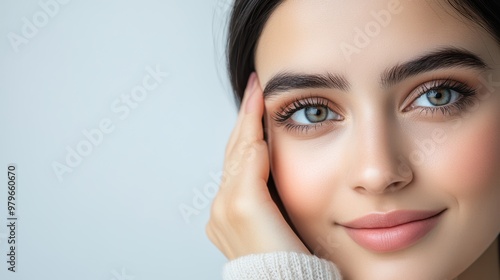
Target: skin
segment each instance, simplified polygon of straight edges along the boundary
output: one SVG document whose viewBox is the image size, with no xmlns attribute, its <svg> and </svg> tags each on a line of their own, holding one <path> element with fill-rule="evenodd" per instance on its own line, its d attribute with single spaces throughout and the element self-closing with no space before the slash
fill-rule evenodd
<svg viewBox="0 0 500 280">
<path fill-rule="evenodd" d="M 382 28 L 359 53 L 347 55 L 339 48 L 345 41 L 352 44 L 355 27 L 364 28 L 371 19 L 370 12 L 388 9 L 388 1 L 300 1 L 288 0 L 278 7 L 268 20 L 258 43 L 255 62 L 258 79 L 250 78 L 237 125 L 226 149 L 225 177 L 213 205 L 207 233 L 216 246 L 231 259 L 250 254 L 284 250 L 313 253 L 335 263 L 346 279 L 400 279 L 403 274 L 408 279 L 499 279 L 497 240 L 500 229 L 500 144 L 500 95 L 497 88 L 484 85 L 484 79 L 500 80 L 499 45 L 489 34 L 453 13 L 451 8 L 437 2 L 403 1 L 388 25 Z M 435 228 L 424 237 L 407 248 L 391 252 L 373 252 L 355 243 L 340 224 L 373 213 L 384 213 L 400 209 L 423 210 L 446 209 Z M 388 87 L 381 87 L 380 78 L 386 69 L 444 46 L 459 47 L 475 54 L 491 67 L 487 71 L 463 67 L 440 69 L 415 75 Z M 414 91 L 429 82 L 448 78 L 460 81 L 475 89 L 478 96 L 471 105 L 450 115 L 422 113 Z M 330 109 L 342 118 L 337 121 L 328 121 L 308 130 L 289 130 L 272 117 L 295 100 L 310 97 L 319 97 L 334 105 Z M 293 89 L 262 100 L 263 90 L 274 75 L 283 71 L 314 74 L 329 72 L 343 75 L 351 86 L 346 90 L 326 88 Z M 290 228 L 269 196 L 266 183 L 270 167 L 282 202 L 298 236 Z M 267 144 L 264 140 L 260 120 L 263 115 L 266 123 Z M 417 144 L 430 141 L 434 148 L 426 150 Z M 415 151 L 420 151 L 423 156 L 416 160 Z"/>
</svg>

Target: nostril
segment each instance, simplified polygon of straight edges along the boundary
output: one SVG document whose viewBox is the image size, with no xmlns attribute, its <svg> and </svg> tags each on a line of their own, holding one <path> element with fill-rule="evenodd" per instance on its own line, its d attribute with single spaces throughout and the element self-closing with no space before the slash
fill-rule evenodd
<svg viewBox="0 0 500 280">
<path fill-rule="evenodd" d="M 404 178 L 393 173 L 384 173 L 383 176 L 365 178 L 361 181 L 358 181 L 354 188 L 356 191 L 364 193 L 380 194 L 387 193 L 391 193 L 399 191 L 407 186 L 412 180 L 412 176 L 408 176 Z"/>
<path fill-rule="evenodd" d="M 404 189 L 413 179 L 414 174 L 412 168 L 402 156 L 396 156 L 392 150 L 391 152 L 370 154 L 372 156 L 366 157 L 367 156 L 361 157 L 361 160 L 353 164 L 347 175 L 349 181 L 348 185 L 357 192 L 365 194 L 375 194 L 392 193 Z"/>
<path fill-rule="evenodd" d="M 387 187 L 387 191 L 390 192 L 395 192 L 399 190 L 401 185 L 400 182 L 396 182 L 391 184 Z"/>
</svg>

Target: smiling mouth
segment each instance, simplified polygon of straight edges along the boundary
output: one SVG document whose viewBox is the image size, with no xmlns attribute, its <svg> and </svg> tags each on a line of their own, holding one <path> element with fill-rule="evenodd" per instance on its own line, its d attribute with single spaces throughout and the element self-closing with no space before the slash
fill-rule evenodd
<svg viewBox="0 0 500 280">
<path fill-rule="evenodd" d="M 425 236 L 436 226 L 445 210 L 435 211 L 424 211 L 402 210 L 394 211 L 387 213 L 376 213 L 365 216 L 350 222 L 340 224 L 346 231 L 349 236 L 359 245 L 369 250 L 379 252 L 391 252 L 401 250 L 411 246 Z"/>
</svg>

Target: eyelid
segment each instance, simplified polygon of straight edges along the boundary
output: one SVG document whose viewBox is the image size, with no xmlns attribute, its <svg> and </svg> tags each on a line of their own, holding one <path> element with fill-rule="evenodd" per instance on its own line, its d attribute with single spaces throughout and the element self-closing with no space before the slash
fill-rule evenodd
<svg viewBox="0 0 500 280">
<path fill-rule="evenodd" d="M 416 100 L 427 92 L 434 89 L 449 88 L 457 91 L 460 95 L 465 96 L 469 96 L 474 94 L 475 90 L 464 82 L 462 82 L 452 78 L 446 78 L 444 79 L 437 79 L 433 80 L 420 84 L 410 92 L 404 100 L 401 107 L 402 112 L 409 111 L 411 106 Z"/>
<path fill-rule="evenodd" d="M 405 97 L 400 108 L 400 112 L 406 112 L 420 109 L 420 114 L 425 115 L 429 113 L 432 115 L 436 112 L 440 111 L 442 116 L 453 115 L 465 110 L 472 102 L 477 93 L 477 85 L 471 87 L 469 82 L 464 82 L 460 79 L 448 78 L 442 79 L 434 79 L 420 84 L 411 90 L 409 94 L 405 90 Z M 307 134 L 310 129 L 318 129 L 325 125 L 335 130 L 338 124 L 345 119 L 345 115 L 340 107 L 328 98 L 310 94 L 309 96 L 302 96 L 287 102 L 276 111 L 272 113 L 271 118 L 276 122 L 278 126 L 284 126 L 287 130 L 296 132 L 302 134 Z M 291 120 L 291 116 L 298 111 L 304 108 L 314 106 L 324 106 L 339 116 L 341 118 L 335 120 L 331 119 L 312 124 L 297 124 Z M 450 89 L 456 91 L 460 96 L 457 100 L 446 105 L 438 106 L 411 106 L 415 101 L 426 93 L 435 89 Z"/>
<path fill-rule="evenodd" d="M 318 96 L 310 95 L 300 97 L 286 103 L 286 105 L 281 106 L 279 110 L 273 112 L 271 117 L 278 126 L 283 126 L 287 131 L 306 136 L 311 129 L 318 129 L 329 123 L 342 121 L 344 119 L 343 115 L 336 104 L 329 99 Z M 341 119 L 328 119 L 321 122 L 309 124 L 302 124 L 294 122 L 292 119 L 293 114 L 307 107 L 312 107 L 314 106 L 324 106 L 334 113 L 338 115 Z"/>
<path fill-rule="evenodd" d="M 292 114 L 306 107 L 313 106 L 322 106 L 326 107 L 343 118 L 343 113 L 341 109 L 335 103 L 328 99 L 323 97 L 312 95 L 307 96 L 303 96 L 298 98 L 293 99 L 293 101 L 285 103 L 285 105 L 282 105 L 278 111 L 274 113 L 273 119 L 276 121 L 283 121 L 290 118 Z"/>
</svg>

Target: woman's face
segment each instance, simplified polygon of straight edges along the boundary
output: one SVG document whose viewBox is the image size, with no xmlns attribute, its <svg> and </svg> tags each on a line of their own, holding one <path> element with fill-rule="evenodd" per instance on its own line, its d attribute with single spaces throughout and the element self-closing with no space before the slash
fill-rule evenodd
<svg viewBox="0 0 500 280">
<path fill-rule="evenodd" d="M 449 279 L 459 274 L 476 261 L 490 246 L 500 232 L 500 65 L 500 50 L 496 41 L 483 30 L 457 14 L 454 9 L 441 1 L 382 0 L 372 1 L 304 1 L 288 0 L 278 7 L 268 20 L 258 43 L 256 54 L 256 70 L 265 91 L 266 126 L 273 177 L 284 206 L 299 235 L 312 252 L 335 262 L 347 278 L 364 279 L 411 279 Z"/>
</svg>

